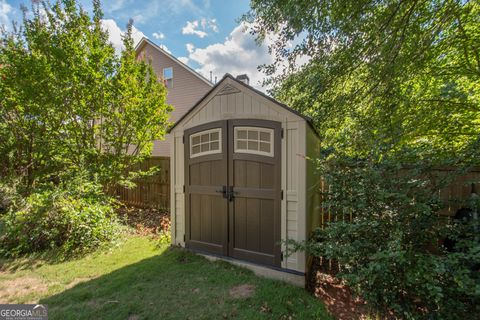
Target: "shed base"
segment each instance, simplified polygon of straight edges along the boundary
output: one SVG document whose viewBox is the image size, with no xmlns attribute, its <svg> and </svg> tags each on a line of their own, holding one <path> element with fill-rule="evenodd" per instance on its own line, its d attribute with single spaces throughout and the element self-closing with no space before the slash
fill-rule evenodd
<svg viewBox="0 0 480 320">
<path fill-rule="evenodd" d="M 224 261 L 230 263 L 234 265 L 248 269 L 254 272 L 254 274 L 258 276 L 276 280 L 280 280 L 294 285 L 296 286 L 305 288 L 305 274 L 297 271 L 285 269 L 269 267 L 248 262 L 236 259 L 230 257 L 226 257 L 215 255 L 208 254 L 194 250 L 188 250 L 204 257 L 210 261 Z"/>
</svg>

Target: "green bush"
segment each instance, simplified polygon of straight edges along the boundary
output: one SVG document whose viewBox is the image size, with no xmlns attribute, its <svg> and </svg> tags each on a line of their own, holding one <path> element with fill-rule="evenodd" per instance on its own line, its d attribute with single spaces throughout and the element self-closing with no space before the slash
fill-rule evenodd
<svg viewBox="0 0 480 320">
<path fill-rule="evenodd" d="M 434 175 L 429 168 L 401 169 L 398 165 L 386 163 L 374 165 L 357 161 L 353 162 L 332 159 L 319 161 L 319 166 L 330 187 L 324 204 L 332 215 L 332 221 L 323 229 L 317 229 L 308 242 L 292 243 L 294 250 L 305 250 L 314 256 L 335 259 L 342 267 L 337 276 L 345 280 L 352 289 L 367 302 L 372 311 L 387 315 L 393 313 L 397 319 L 466 319 L 480 312 L 480 245 L 478 239 L 479 221 L 455 222 L 442 219 L 437 213 L 442 206 L 438 191 L 441 185 L 448 183 L 448 177 Z M 446 237 L 455 240 L 455 250 L 449 251 L 438 245 Z M 479 209 L 478 200 L 463 205 Z"/>
<path fill-rule="evenodd" d="M 55 250 L 63 256 L 69 256 L 94 249 L 114 239 L 119 227 L 112 201 L 104 195 L 100 186 L 95 183 L 87 182 L 79 178 L 57 186 L 45 186 L 35 190 L 20 201 L 9 207 L 7 212 L 1 216 L 0 253 L 5 256 L 16 256 L 22 254 L 51 250 Z"/>
<path fill-rule="evenodd" d="M 0 215 L 8 211 L 8 209 L 16 203 L 21 199 L 19 195 L 17 190 L 19 183 L 16 181 L 10 181 L 8 182 L 0 181 Z"/>
</svg>

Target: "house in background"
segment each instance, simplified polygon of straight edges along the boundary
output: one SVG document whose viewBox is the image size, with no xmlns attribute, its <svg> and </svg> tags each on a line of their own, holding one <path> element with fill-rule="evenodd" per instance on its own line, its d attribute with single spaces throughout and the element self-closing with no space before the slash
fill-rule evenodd
<svg viewBox="0 0 480 320">
<path fill-rule="evenodd" d="M 136 46 L 136 51 L 137 59 L 144 59 L 151 62 L 152 67 L 159 78 L 164 81 L 166 87 L 168 92 L 167 97 L 167 103 L 172 105 L 174 108 L 170 118 L 170 122 L 174 123 L 178 120 L 199 100 L 212 88 L 213 84 L 207 79 L 166 51 L 147 38 L 143 38 Z M 154 145 L 152 153 L 152 157 L 170 157 L 170 149 L 171 139 L 169 135 L 162 141 L 154 141 Z"/>
</svg>

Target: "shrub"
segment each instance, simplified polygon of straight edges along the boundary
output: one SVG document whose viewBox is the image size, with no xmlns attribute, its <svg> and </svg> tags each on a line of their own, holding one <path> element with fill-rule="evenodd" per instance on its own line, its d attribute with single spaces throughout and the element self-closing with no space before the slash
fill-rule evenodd
<svg viewBox="0 0 480 320">
<path fill-rule="evenodd" d="M 158 238 L 158 242 L 160 246 L 165 245 L 169 245 L 172 243 L 171 234 L 171 222 L 168 216 L 163 216 L 161 221 L 161 225 L 158 229 L 157 227 Z"/>
<path fill-rule="evenodd" d="M 16 183 L 8 183 L 0 182 L 0 215 L 6 212 L 10 206 L 11 206 L 18 200 L 17 185 Z"/>
<path fill-rule="evenodd" d="M 112 201 L 104 195 L 100 186 L 96 183 L 86 182 L 81 178 L 56 186 L 45 186 L 36 190 L 19 202 L 9 208 L 7 212 L 1 218 L 2 229 L 0 237 L 0 253 L 6 256 L 16 256 L 21 254 L 56 249 L 62 256 L 68 256 L 91 250 L 113 240 L 118 230 L 118 225 Z"/>
<path fill-rule="evenodd" d="M 480 312 L 480 246 L 478 240 L 478 221 L 462 222 L 447 222 L 436 214 L 442 206 L 438 191 L 440 186 L 448 181 L 439 176 L 428 175 L 428 168 L 419 168 L 405 171 L 397 165 L 386 163 L 373 165 L 359 162 L 343 162 L 337 159 L 319 160 L 319 167 L 329 186 L 324 204 L 332 215 L 332 221 L 323 229 L 317 229 L 309 241 L 301 243 L 293 243 L 293 250 L 305 250 L 315 256 L 336 260 L 342 267 L 337 276 L 342 279 L 359 295 L 363 298 L 374 311 L 385 315 L 393 313 L 397 318 L 416 319 L 465 319 Z M 455 248 L 450 252 L 438 245 L 445 236 L 455 241 Z M 464 205 L 479 209 L 478 200 Z"/>
<path fill-rule="evenodd" d="M 158 235 L 158 242 L 159 246 L 168 245 L 169 245 L 172 243 L 171 240 L 171 234 L 170 230 L 167 231 L 161 230 Z"/>
</svg>

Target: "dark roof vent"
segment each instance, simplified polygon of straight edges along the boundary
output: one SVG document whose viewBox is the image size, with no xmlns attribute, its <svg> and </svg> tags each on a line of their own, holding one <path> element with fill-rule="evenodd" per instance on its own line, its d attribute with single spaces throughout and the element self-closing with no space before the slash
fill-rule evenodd
<svg viewBox="0 0 480 320">
<path fill-rule="evenodd" d="M 235 78 L 238 80 L 243 82 L 248 85 L 249 85 L 249 78 L 246 74 L 242 74 L 240 75 L 239 75 Z"/>
</svg>

